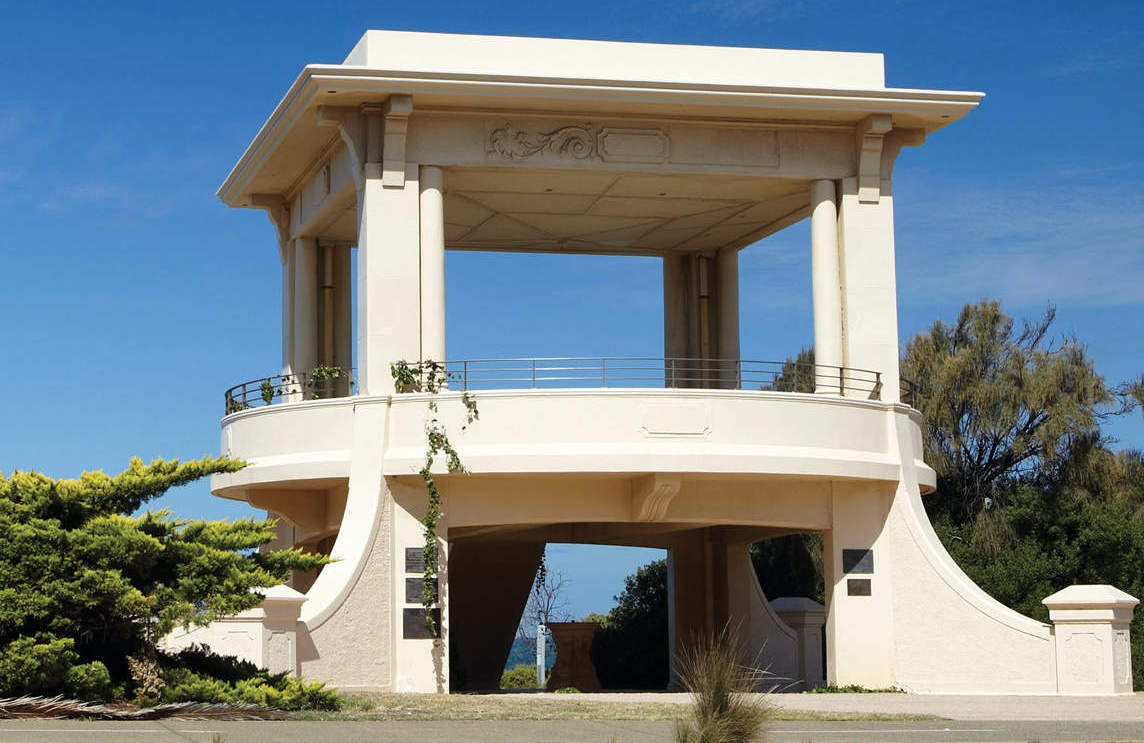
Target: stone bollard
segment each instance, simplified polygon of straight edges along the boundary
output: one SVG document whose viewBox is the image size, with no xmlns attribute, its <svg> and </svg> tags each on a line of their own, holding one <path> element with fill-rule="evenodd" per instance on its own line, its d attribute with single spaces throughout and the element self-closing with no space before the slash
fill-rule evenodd
<svg viewBox="0 0 1144 743">
<path fill-rule="evenodd" d="M 551 634 L 557 650 L 556 662 L 551 671 L 546 687 L 546 691 L 555 691 L 562 688 L 573 687 L 582 692 L 598 692 L 601 688 L 595 668 L 590 656 L 590 650 L 597 626 L 596 622 L 556 622 L 545 625 Z"/>
<path fill-rule="evenodd" d="M 1109 585 L 1073 585 L 1044 598 L 1042 603 L 1048 608 L 1053 627 L 1056 663 L 1057 689 L 1058 694 L 1098 695 L 1133 694 L 1133 687 L 1129 627 L 1138 599 Z"/>
<path fill-rule="evenodd" d="M 206 626 L 187 629 L 176 629 L 161 641 L 162 648 L 169 652 L 176 652 L 193 645 L 204 645 L 216 654 L 237 657 L 272 673 L 287 672 L 296 676 L 299 671 L 297 659 L 297 631 L 301 607 L 307 597 L 284 584 L 264 590 L 264 599 L 259 607 L 233 616 L 221 617 Z"/>
<path fill-rule="evenodd" d="M 271 673 L 287 672 L 292 675 L 298 675 L 299 671 L 297 657 L 297 628 L 302 604 L 308 600 L 306 596 L 285 585 L 279 585 L 266 590 L 264 599 L 260 607 L 262 614 L 262 623 L 263 667 Z"/>
<path fill-rule="evenodd" d="M 824 684 L 823 643 L 823 628 L 825 624 L 825 607 L 809 598 L 799 597 L 782 597 L 770 602 L 772 609 L 784 623 L 796 632 L 797 640 L 797 681 L 802 681 L 802 689 L 807 690 L 815 688 Z"/>
</svg>

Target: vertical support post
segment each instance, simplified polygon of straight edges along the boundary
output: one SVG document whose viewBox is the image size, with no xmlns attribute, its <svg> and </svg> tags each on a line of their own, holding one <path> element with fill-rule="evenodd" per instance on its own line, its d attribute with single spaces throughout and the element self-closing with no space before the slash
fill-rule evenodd
<svg viewBox="0 0 1144 743">
<path fill-rule="evenodd" d="M 420 243 L 421 265 L 420 269 L 421 345 L 421 360 L 446 361 L 445 264 L 444 209 L 443 200 L 443 170 L 438 166 L 422 166 L 420 170 Z"/>
<path fill-rule="evenodd" d="M 538 624 L 537 628 L 536 647 L 536 675 L 538 688 L 544 688 L 546 681 L 547 672 L 546 655 L 546 641 L 547 629 L 544 624 Z"/>
<path fill-rule="evenodd" d="M 895 403 L 900 400 L 899 359 L 894 242 L 893 207 L 890 180 L 881 180 L 881 197 L 875 202 L 860 201 L 858 178 L 846 178 L 841 182 L 838 223 L 838 245 L 842 292 L 843 340 L 843 364 L 849 367 L 881 372 L 883 402 Z M 861 390 L 849 390 L 849 395 L 862 396 Z"/>
<path fill-rule="evenodd" d="M 299 238 L 294 240 L 294 297 L 293 320 L 293 373 L 300 378 L 308 374 L 318 362 L 318 304 L 318 282 L 317 247 L 316 240 L 309 238 Z M 300 391 L 303 398 L 311 396 L 304 386 Z"/>
<path fill-rule="evenodd" d="M 838 240 L 838 217 L 836 201 L 836 187 L 833 180 L 813 181 L 811 188 L 812 295 L 813 299 L 815 364 L 826 366 L 843 366 L 843 321 Z M 816 374 L 815 392 L 840 395 L 844 385 L 840 377 L 838 389 Z"/>
<path fill-rule="evenodd" d="M 738 385 L 738 371 L 740 351 L 739 296 L 738 250 L 724 248 L 715 257 L 716 275 L 716 290 L 718 302 L 717 330 L 718 334 L 717 342 L 721 374 L 721 387 L 735 389 Z"/>
<path fill-rule="evenodd" d="M 417 361 L 420 356 L 420 265 L 419 170 L 416 164 L 407 164 L 404 179 L 394 179 L 392 151 L 385 154 L 386 169 L 383 175 L 382 149 L 385 131 L 383 119 L 391 116 L 382 105 L 369 104 L 362 106 L 367 142 L 363 186 L 358 195 L 358 342 L 359 382 L 364 395 L 391 394 L 395 389 L 389 365 L 398 360 Z M 385 175 L 394 183 L 385 184 Z"/>
<path fill-rule="evenodd" d="M 344 244 L 332 247 L 334 284 L 333 297 L 333 354 L 334 364 L 345 371 L 345 376 L 338 380 L 337 394 L 341 396 L 352 394 L 354 390 L 352 386 L 353 351 L 352 266 L 352 249 Z"/>
<path fill-rule="evenodd" d="M 293 373 L 294 367 L 294 348 L 293 344 L 294 332 L 294 272 L 295 262 L 293 254 L 293 242 L 287 242 L 282 253 L 282 283 L 281 287 L 282 297 L 282 347 L 281 374 L 285 377 Z"/>
<path fill-rule="evenodd" d="M 682 255 L 666 255 L 662 258 L 663 264 L 664 349 L 664 357 L 670 361 L 671 387 L 685 387 L 690 385 L 680 380 L 677 368 L 678 360 L 687 358 L 689 354 L 688 303 L 688 285 L 686 264 L 690 256 Z"/>
<path fill-rule="evenodd" d="M 321 363 L 331 367 L 336 364 L 334 356 L 334 330 L 335 326 L 334 309 L 334 291 L 335 287 L 334 264 L 334 247 L 329 245 L 318 245 L 320 274 L 320 305 L 321 322 L 319 329 L 320 342 L 319 346 Z M 334 392 L 330 390 L 328 394 Z"/>
</svg>

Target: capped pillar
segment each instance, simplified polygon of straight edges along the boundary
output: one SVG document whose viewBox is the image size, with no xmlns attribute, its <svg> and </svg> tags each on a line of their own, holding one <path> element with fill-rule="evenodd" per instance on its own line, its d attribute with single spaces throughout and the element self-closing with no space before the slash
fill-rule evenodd
<svg viewBox="0 0 1144 743">
<path fill-rule="evenodd" d="M 1057 692 L 1061 694 L 1094 695 L 1133 694 L 1130 633 L 1129 628 L 1138 599 L 1110 585 L 1074 585 L 1061 590 L 1044 599 L 1042 603 L 1048 608 L 1052 623 L 1057 674 Z"/>
<path fill-rule="evenodd" d="M 781 620 L 797 634 L 797 680 L 803 682 L 803 690 L 811 690 L 824 684 L 823 632 L 826 614 L 824 605 L 805 597 L 782 597 L 770 602 L 771 607 Z"/>
</svg>

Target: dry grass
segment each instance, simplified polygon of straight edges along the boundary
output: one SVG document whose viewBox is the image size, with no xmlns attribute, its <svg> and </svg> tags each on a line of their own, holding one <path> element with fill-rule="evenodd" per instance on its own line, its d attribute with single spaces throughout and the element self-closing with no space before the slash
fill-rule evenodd
<svg viewBox="0 0 1144 743">
<path fill-rule="evenodd" d="M 349 695 L 344 710 L 336 712 L 311 711 L 290 713 L 293 719 L 327 721 L 369 721 L 516 720 L 634 720 L 673 721 L 688 713 L 689 707 L 677 703 L 577 700 L 575 695 L 567 695 L 560 698 L 470 694 L 437 695 L 433 694 L 395 694 Z M 875 715 L 852 713 L 830 713 L 775 710 L 772 719 L 791 721 L 874 721 L 933 720 L 941 718 L 923 715 Z"/>
<path fill-rule="evenodd" d="M 728 625 L 718 632 L 697 638 L 678 654 L 676 664 L 680 685 L 692 696 L 691 720 L 678 720 L 675 731 L 677 743 L 747 743 L 762 739 L 767 724 L 774 716 L 774 708 L 767 695 L 754 693 L 764 681 L 764 673 L 743 662 L 744 650 L 735 627 Z"/>
</svg>

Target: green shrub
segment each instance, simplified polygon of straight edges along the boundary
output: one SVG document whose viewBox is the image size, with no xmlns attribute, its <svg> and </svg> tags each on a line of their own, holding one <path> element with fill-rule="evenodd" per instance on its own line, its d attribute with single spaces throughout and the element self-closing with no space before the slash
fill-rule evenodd
<svg viewBox="0 0 1144 743">
<path fill-rule="evenodd" d="M 95 661 L 87 664 L 73 666 L 67 671 L 66 682 L 66 689 L 69 696 L 85 700 L 102 700 L 112 698 L 112 683 L 109 671 L 102 662 Z"/>
<path fill-rule="evenodd" d="M 235 701 L 251 704 L 257 704 L 291 711 L 304 710 L 339 710 L 342 702 L 334 690 L 326 689 L 323 682 L 310 682 L 294 677 L 285 677 L 278 681 L 264 681 L 258 680 L 240 681 L 235 686 Z"/>
<path fill-rule="evenodd" d="M 519 664 L 512 668 L 503 672 L 500 684 L 500 689 L 533 689 L 538 688 L 535 667 L 528 664 Z"/>
<path fill-rule="evenodd" d="M 570 686 L 568 687 L 563 687 L 555 690 L 553 693 L 560 694 L 577 694 L 581 693 L 579 689 Z"/>
<path fill-rule="evenodd" d="M 236 658 L 214 654 L 204 647 L 193 646 L 176 654 L 159 656 L 166 684 L 161 701 L 165 703 L 190 702 L 258 704 L 291 711 L 304 710 L 339 710 L 343 700 L 333 691 L 320 682 L 310 682 L 284 674 L 271 674 L 259 669 L 254 664 Z"/>
</svg>

